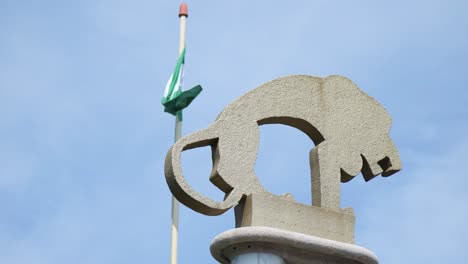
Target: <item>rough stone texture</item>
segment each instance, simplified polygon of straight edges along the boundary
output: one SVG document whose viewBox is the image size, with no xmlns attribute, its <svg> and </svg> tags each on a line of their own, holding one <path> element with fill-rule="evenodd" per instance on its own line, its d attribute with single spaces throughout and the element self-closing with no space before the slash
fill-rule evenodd
<svg viewBox="0 0 468 264">
<path fill-rule="evenodd" d="M 378 264 L 378 259 L 372 252 L 362 247 L 354 245 L 288 231 L 273 228 L 263 227 L 244 227 L 227 231 L 219 235 L 212 241 L 210 249 L 213 257 L 221 263 L 229 263 L 237 255 L 249 252 L 265 252 L 272 253 L 281 257 L 289 264 Z"/>
<path fill-rule="evenodd" d="M 274 195 L 265 196 L 261 195 L 251 194 L 241 203 L 235 208 L 236 220 L 236 227 L 263 226 L 282 229 L 348 243 L 354 243 L 354 227 L 355 219 L 353 209 L 349 208 L 337 210 L 333 210 L 314 206 L 309 206 L 297 203 L 287 198 Z"/>
<path fill-rule="evenodd" d="M 291 76 L 274 80 L 264 84 L 235 100 L 223 110 L 214 123 L 207 128 L 182 138 L 173 145 L 168 152 L 165 163 L 165 173 L 167 182 L 173 194 L 180 202 L 196 211 L 208 215 L 220 215 L 250 194 L 272 196 L 259 182 L 254 172 L 259 140 L 259 125 L 277 123 L 295 127 L 307 134 L 316 145 L 311 151 L 310 156 L 312 171 L 312 200 L 314 206 L 326 208 L 340 212 L 340 182 L 347 182 L 360 172 L 369 180 L 380 174 L 388 176 L 400 170 L 401 164 L 397 150 L 389 136 L 391 118 L 381 105 L 362 91 L 349 79 L 339 76 L 331 76 L 324 78 L 305 76 Z M 213 168 L 210 178 L 211 182 L 226 193 L 225 199 L 219 203 L 193 190 L 183 177 L 180 160 L 181 151 L 202 146 L 212 146 Z M 294 214 L 288 221 L 295 221 Z M 270 209 L 270 213 L 274 214 L 276 209 Z"/>
</svg>

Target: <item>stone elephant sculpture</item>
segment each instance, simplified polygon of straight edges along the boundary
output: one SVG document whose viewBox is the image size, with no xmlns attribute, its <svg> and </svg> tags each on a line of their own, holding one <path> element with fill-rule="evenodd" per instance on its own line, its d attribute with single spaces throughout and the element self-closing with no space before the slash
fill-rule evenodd
<svg viewBox="0 0 468 264">
<path fill-rule="evenodd" d="M 385 109 L 375 100 L 362 91 L 349 79 L 339 76 L 329 76 L 325 78 L 299 75 L 280 78 L 266 83 L 245 94 L 228 105 L 208 128 L 195 132 L 178 140 L 168 151 L 165 162 L 165 174 L 168 185 L 173 194 L 180 202 L 194 210 L 207 215 L 219 215 L 235 205 L 246 195 L 262 193 L 270 194 L 260 183 L 254 171 L 259 141 L 259 126 L 265 124 L 285 124 L 296 128 L 308 135 L 315 145 L 310 154 L 312 172 L 312 205 L 320 207 L 335 209 L 340 208 L 340 183 L 349 181 L 361 172 L 367 181 L 378 175 L 389 176 L 401 169 L 401 163 L 397 149 L 389 136 L 391 118 Z M 181 152 L 203 146 L 211 146 L 212 150 L 213 168 L 209 180 L 226 194 L 223 201 L 215 201 L 195 191 L 184 179 L 180 161 Z"/>
</svg>

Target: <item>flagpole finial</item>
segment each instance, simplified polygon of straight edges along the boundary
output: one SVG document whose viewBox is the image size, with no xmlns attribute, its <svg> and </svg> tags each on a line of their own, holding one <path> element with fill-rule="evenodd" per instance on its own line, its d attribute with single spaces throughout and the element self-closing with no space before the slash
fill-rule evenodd
<svg viewBox="0 0 468 264">
<path fill-rule="evenodd" d="M 184 2 L 182 2 L 180 6 L 179 13 L 179 17 L 182 16 L 188 17 L 188 8 L 186 3 Z"/>
</svg>

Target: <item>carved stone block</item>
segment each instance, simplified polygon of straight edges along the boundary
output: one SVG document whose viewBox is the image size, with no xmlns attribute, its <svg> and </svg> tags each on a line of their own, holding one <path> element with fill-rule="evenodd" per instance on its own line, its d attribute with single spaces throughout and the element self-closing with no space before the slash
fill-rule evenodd
<svg viewBox="0 0 468 264">
<path fill-rule="evenodd" d="M 305 234 L 348 243 L 354 243 L 354 226 L 355 220 L 353 208 L 340 209 L 336 210 L 301 204 L 293 201 L 285 197 L 273 195 L 265 196 L 261 195 L 251 194 L 241 203 L 235 207 L 236 223 L 236 227 L 262 226 L 276 228 Z"/>
</svg>

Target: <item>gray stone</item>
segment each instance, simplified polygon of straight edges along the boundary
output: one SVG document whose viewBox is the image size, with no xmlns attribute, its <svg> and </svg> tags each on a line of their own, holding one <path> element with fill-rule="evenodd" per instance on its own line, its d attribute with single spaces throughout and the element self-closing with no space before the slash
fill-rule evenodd
<svg viewBox="0 0 468 264">
<path fill-rule="evenodd" d="M 267 196 L 263 195 L 251 194 L 241 203 L 235 207 L 236 223 L 236 227 L 262 226 L 282 229 L 301 233 L 338 241 L 349 243 L 354 243 L 354 227 L 355 219 L 353 209 L 349 208 L 336 210 L 300 204 L 280 196 L 272 195 Z"/>
<path fill-rule="evenodd" d="M 213 257 L 221 263 L 230 263 L 233 258 L 240 255 L 251 252 L 258 252 L 271 253 L 280 257 L 288 264 L 378 264 L 378 259 L 372 252 L 362 247 L 346 243 L 325 239 L 318 237 L 306 235 L 300 233 L 265 227 L 245 227 L 226 231 L 214 238 L 211 244 L 210 250 Z"/>
<path fill-rule="evenodd" d="M 165 163 L 165 173 L 167 182 L 172 193 L 180 202 L 198 212 L 208 215 L 220 215 L 252 194 L 267 197 L 274 197 L 260 183 L 255 174 L 254 167 L 258 150 L 259 136 L 259 125 L 268 124 L 283 124 L 295 127 L 307 134 L 316 146 L 309 152 L 312 170 L 312 204 L 316 206 L 306 213 L 317 212 L 319 220 L 324 214 L 317 207 L 326 208 L 340 214 L 340 182 L 348 182 L 361 171 L 366 181 L 378 175 L 388 176 L 402 169 L 400 159 L 396 148 L 389 136 L 391 119 L 386 111 L 379 103 L 359 89 L 354 83 L 345 77 L 333 76 L 322 78 L 307 76 L 289 76 L 266 83 L 235 100 L 224 109 L 213 124 L 203 130 L 195 132 L 177 141 L 168 152 Z M 226 194 L 224 201 L 215 201 L 199 193 L 188 184 L 182 173 L 180 158 L 182 151 L 207 145 L 212 147 L 213 168 L 209 180 Z M 302 214 L 292 214 L 288 221 L 309 225 Z M 262 214 L 276 215 L 276 209 L 263 202 Z M 261 221 L 266 225 L 272 216 Z M 338 240 L 349 240 L 348 234 Z M 256 209 L 252 209 L 253 215 L 257 215 Z M 258 223 L 258 217 L 251 222 Z M 297 230 L 307 230 L 306 226 Z"/>
</svg>

